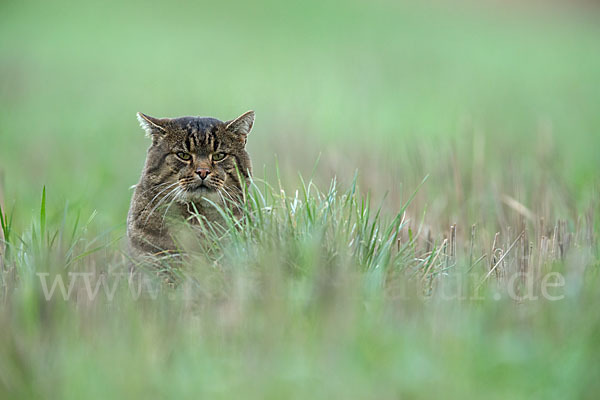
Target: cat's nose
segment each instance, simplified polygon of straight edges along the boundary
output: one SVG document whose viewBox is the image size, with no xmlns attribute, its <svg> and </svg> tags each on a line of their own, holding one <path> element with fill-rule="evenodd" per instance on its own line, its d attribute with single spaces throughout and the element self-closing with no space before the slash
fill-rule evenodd
<svg viewBox="0 0 600 400">
<path fill-rule="evenodd" d="M 198 176 L 203 180 L 210 174 L 210 170 L 206 168 L 197 168 L 195 171 Z"/>
</svg>

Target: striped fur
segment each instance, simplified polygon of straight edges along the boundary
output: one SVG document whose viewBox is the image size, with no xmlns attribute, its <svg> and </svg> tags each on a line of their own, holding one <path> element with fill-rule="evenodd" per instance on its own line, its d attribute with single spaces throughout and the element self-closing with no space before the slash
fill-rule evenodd
<svg viewBox="0 0 600 400">
<path fill-rule="evenodd" d="M 188 219 L 190 211 L 196 209 L 210 221 L 218 222 L 219 214 L 207 199 L 222 206 L 233 207 L 243 200 L 242 181 L 251 176 L 251 160 L 245 149 L 246 141 L 254 122 L 254 112 L 250 111 L 233 120 L 224 122 L 214 118 L 194 117 L 168 118 L 157 119 L 138 112 L 138 119 L 142 127 L 152 139 L 140 180 L 135 187 L 128 216 L 128 239 L 133 255 L 176 252 L 171 221 Z M 208 174 L 203 180 L 201 174 Z"/>
</svg>

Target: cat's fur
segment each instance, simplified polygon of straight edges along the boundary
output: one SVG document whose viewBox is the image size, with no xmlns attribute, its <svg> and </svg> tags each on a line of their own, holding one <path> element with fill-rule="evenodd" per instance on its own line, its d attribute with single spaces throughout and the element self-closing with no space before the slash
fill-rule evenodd
<svg viewBox="0 0 600 400">
<path fill-rule="evenodd" d="M 141 178 L 133 195 L 127 221 L 129 246 L 133 255 L 152 254 L 163 254 L 177 251 L 173 238 L 173 220 L 183 221 L 189 218 L 196 210 L 210 221 L 215 221 L 220 218 L 216 209 L 207 199 L 221 206 L 231 207 L 242 200 L 244 182 L 251 175 L 251 160 L 245 149 L 246 141 L 254 122 L 254 111 L 248 111 L 236 119 L 225 122 L 213 118 L 189 117 L 157 119 L 138 112 L 138 119 L 142 127 L 152 139 Z"/>
</svg>

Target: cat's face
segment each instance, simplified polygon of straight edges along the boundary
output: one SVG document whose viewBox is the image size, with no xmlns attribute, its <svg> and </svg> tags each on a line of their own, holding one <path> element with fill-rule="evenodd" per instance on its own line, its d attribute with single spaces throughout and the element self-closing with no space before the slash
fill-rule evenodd
<svg viewBox="0 0 600 400">
<path fill-rule="evenodd" d="M 148 152 L 145 173 L 151 184 L 172 194 L 174 200 L 183 203 L 208 198 L 214 201 L 225 198 L 230 200 L 240 195 L 242 185 L 239 175 L 248 178 L 251 172 L 251 164 L 249 156 L 245 149 L 246 141 L 254 121 L 254 112 L 250 111 L 231 121 L 223 122 L 213 118 L 185 117 L 170 119 L 159 119 L 138 113 L 138 119 L 141 125 L 152 138 L 153 142 Z"/>
</svg>

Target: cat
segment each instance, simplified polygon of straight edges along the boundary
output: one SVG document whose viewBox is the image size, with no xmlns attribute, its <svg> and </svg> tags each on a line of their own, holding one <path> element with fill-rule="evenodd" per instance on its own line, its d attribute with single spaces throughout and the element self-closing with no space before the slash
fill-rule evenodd
<svg viewBox="0 0 600 400">
<path fill-rule="evenodd" d="M 211 222 L 218 221 L 221 217 L 214 204 L 230 208 L 243 201 L 243 187 L 248 181 L 252 169 L 250 157 L 246 150 L 247 137 L 253 127 L 255 115 L 253 111 L 248 111 L 237 118 L 226 122 L 206 117 L 155 118 L 141 113 L 136 114 L 141 126 L 152 140 L 139 183 L 135 185 L 127 220 L 127 233 L 130 250 L 133 256 L 144 255 L 164 255 L 178 252 L 172 233 L 173 220 L 184 221 L 197 212 Z"/>
</svg>

